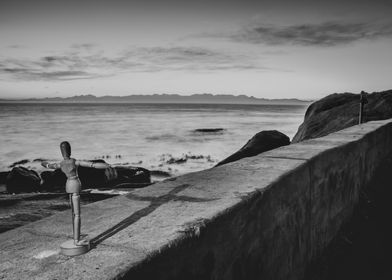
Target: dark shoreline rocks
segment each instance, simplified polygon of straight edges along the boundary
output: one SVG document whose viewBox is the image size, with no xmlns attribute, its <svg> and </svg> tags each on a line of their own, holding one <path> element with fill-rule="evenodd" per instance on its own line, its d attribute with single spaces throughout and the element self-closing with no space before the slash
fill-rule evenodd
<svg viewBox="0 0 392 280">
<path fill-rule="evenodd" d="M 35 171 L 21 166 L 16 166 L 10 171 L 0 172 L 0 184 L 5 186 L 5 190 L 0 193 L 0 233 L 41 219 L 56 213 L 60 211 L 69 210 L 69 198 L 65 191 L 66 176 L 60 169 L 43 171 L 40 175 Z M 91 188 L 103 190 L 111 190 L 116 189 L 121 191 L 125 191 L 131 188 L 137 188 L 144 187 L 151 184 L 151 180 L 150 171 L 140 167 L 124 166 L 104 169 L 99 169 L 80 167 L 78 169 L 79 176 L 82 183 L 81 202 L 82 205 L 112 197 L 119 194 L 107 193 L 92 193 L 86 189 Z M 94 160 L 94 162 L 104 162 L 101 160 Z"/>
<path fill-rule="evenodd" d="M 97 189 L 114 189 L 119 187 L 124 188 L 124 187 L 133 188 L 143 187 L 151 183 L 150 173 L 149 170 L 139 167 L 130 167 L 132 166 L 125 167 L 121 166 L 119 167 L 115 167 L 104 169 L 98 169 L 87 167 L 79 167 L 78 172 L 79 178 L 82 184 L 82 189 L 94 188 Z M 46 171 L 42 173 L 43 184 L 42 185 L 42 189 L 46 191 L 54 191 L 63 190 L 67 179 L 60 169 L 53 171 Z"/>
<path fill-rule="evenodd" d="M 66 176 L 60 169 L 57 169 L 53 171 L 44 171 L 40 174 L 42 179 L 41 190 L 42 191 L 59 192 L 63 192 L 65 188 Z"/>
<path fill-rule="evenodd" d="M 85 167 L 79 166 L 78 173 L 82 185 L 82 189 L 87 189 L 91 188 L 100 189 L 131 188 L 135 188 L 144 187 L 151 184 L 151 178 L 150 171 L 144 168 L 129 166 L 119 166 L 102 169 L 97 169 L 89 167 Z M 16 166 L 10 172 L 0 172 L 0 184 L 5 184 L 8 193 L 50 192 L 64 192 L 65 184 L 67 179 L 65 175 L 60 169 L 43 171 L 39 176 L 36 171 L 20 166 Z M 93 160 L 90 162 L 105 162 L 102 160 Z"/>
<path fill-rule="evenodd" d="M 40 190 L 40 185 L 41 179 L 37 172 L 33 171 L 21 166 L 13 168 L 8 174 L 6 178 L 6 188 L 9 193 L 17 193 L 32 192 L 36 192 Z"/>
<path fill-rule="evenodd" d="M 292 143 L 296 143 L 308 139 L 320 137 L 343 129 L 358 124 L 359 114 L 360 94 L 344 93 L 339 94 L 335 93 L 327 96 L 311 104 L 306 111 L 304 121 L 300 126 L 296 134 L 293 138 Z M 367 95 L 368 103 L 364 105 L 364 112 L 363 122 L 392 118 L 392 90 L 386 90 L 388 91 L 376 92 Z"/>
<path fill-rule="evenodd" d="M 189 160 L 204 160 L 207 162 L 214 162 L 210 155 L 204 156 L 206 155 L 197 155 L 189 153 L 185 154 L 183 154 L 179 157 L 176 157 L 170 154 L 162 154 L 160 160 L 160 161 L 165 163 L 168 164 L 181 164 L 185 163 Z"/>
<path fill-rule="evenodd" d="M 218 166 L 241 159 L 246 157 L 250 157 L 255 156 L 259 154 L 279 147 L 289 145 L 290 141 L 289 137 L 282 133 L 276 130 L 270 131 L 262 131 L 253 136 L 241 149 L 225 159 L 218 163 L 216 166 Z"/>
<path fill-rule="evenodd" d="M 8 175 L 10 172 L 11 171 L 3 171 L 5 172 L 0 172 L 0 185 L 4 184 L 4 185 L 6 184 L 6 180 Z"/>
</svg>

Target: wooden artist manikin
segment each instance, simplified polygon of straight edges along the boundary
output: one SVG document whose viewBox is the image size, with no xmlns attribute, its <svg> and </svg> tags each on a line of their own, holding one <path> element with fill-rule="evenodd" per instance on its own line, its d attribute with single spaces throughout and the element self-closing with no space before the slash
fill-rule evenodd
<svg viewBox="0 0 392 280">
<path fill-rule="evenodd" d="M 78 161 L 71 157 L 71 147 L 69 143 L 65 141 L 60 144 L 61 152 L 64 160 L 59 163 L 54 163 L 42 162 L 42 165 L 47 168 L 56 169 L 60 168 L 67 178 L 66 185 L 66 192 L 69 193 L 69 199 L 72 211 L 73 233 L 73 240 L 67 241 L 61 245 L 61 252 L 65 255 L 74 256 L 86 253 L 89 249 L 89 241 L 82 239 L 80 235 L 81 229 L 80 197 L 81 183 L 78 176 L 77 169 L 78 166 L 90 167 L 94 168 L 103 169 L 110 167 L 110 165 L 103 163 L 96 163 L 84 161 Z"/>
</svg>

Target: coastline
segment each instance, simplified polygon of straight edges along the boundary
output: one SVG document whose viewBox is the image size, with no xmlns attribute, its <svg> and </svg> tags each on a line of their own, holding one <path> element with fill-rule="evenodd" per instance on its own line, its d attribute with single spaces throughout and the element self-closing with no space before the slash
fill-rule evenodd
<svg viewBox="0 0 392 280">
<path fill-rule="evenodd" d="M 357 113 L 358 103 L 357 96 L 353 94 L 341 94 L 339 95 L 332 95 L 314 103 L 307 109 L 304 122 L 299 127 L 295 137 L 297 142 L 325 135 L 333 131 L 337 131 L 350 126 L 357 124 Z M 164 166 L 174 166 L 178 167 L 182 166 L 189 161 L 201 161 L 201 170 L 213 167 L 219 160 L 213 158 L 209 155 L 195 154 L 188 152 L 178 156 L 168 153 L 162 154 L 156 164 L 148 166 L 141 160 L 131 163 L 127 162 L 112 164 L 116 168 L 138 168 L 137 166 L 146 166 L 149 173 L 152 179 L 151 183 L 157 182 L 184 174 L 175 169 L 170 168 L 161 168 Z M 392 116 L 388 104 L 392 91 L 386 91 L 386 93 L 375 93 L 372 95 L 377 102 L 373 105 L 372 100 L 366 109 L 367 109 L 366 121 L 381 119 L 385 119 Z M 32 160 L 28 159 L 24 159 L 9 165 L 9 168 L 24 166 L 33 170 L 41 174 L 46 171 L 40 164 L 45 159 L 37 158 Z M 104 188 L 101 190 L 96 190 L 89 188 L 84 193 L 86 197 L 98 192 L 104 196 L 109 196 L 127 193 L 133 189 L 115 188 Z M 195 132 L 209 135 L 211 132 L 215 136 L 220 134 L 231 133 L 225 128 L 215 127 L 196 128 Z M 5 194 L 4 179 L 0 183 L 0 194 L 5 197 L 3 200 L 8 205 L 12 205 L 12 201 L 17 197 L 25 198 L 23 194 L 18 194 L 12 199 L 13 194 Z M 113 155 L 102 155 L 98 160 L 103 158 L 109 161 L 113 159 L 119 161 L 123 160 L 118 153 Z M 346 101 L 340 106 L 345 108 L 331 107 L 330 102 L 340 102 L 341 97 Z M 334 126 L 329 126 L 329 121 L 320 121 L 320 117 L 330 118 L 334 117 Z M 31 195 L 31 200 L 38 200 L 42 197 L 40 192 Z M 384 103 L 380 103 L 386 107 L 380 107 L 386 112 L 380 111 L 379 95 L 386 99 Z M 316 128 L 311 122 L 316 120 L 319 124 L 316 131 L 309 133 L 310 129 Z M 377 107 L 376 113 L 372 115 L 371 105 Z M 158 137 L 153 141 L 162 141 L 162 137 Z M 55 197 L 62 192 L 57 191 L 53 193 Z M 63 208 L 58 208 L 54 207 L 53 212 Z M 6 196 L 10 196 L 10 201 L 7 202 Z M 2 214 L 0 217 L 4 218 L 6 214 Z M 328 114 L 323 113 L 324 110 L 328 111 Z M 29 223 L 28 219 L 24 223 Z"/>
</svg>

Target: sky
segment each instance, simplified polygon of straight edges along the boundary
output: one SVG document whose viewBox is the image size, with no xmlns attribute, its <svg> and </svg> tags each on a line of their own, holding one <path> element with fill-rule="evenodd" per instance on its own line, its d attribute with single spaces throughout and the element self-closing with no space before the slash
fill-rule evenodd
<svg viewBox="0 0 392 280">
<path fill-rule="evenodd" d="M 244 94 L 261 98 L 289 98 L 316 99 L 335 92 L 381 91 L 392 88 L 392 16 L 392 1 L 372 0 L 337 0 L 321 1 L 317 0 L 289 1 L 213 0 L 128 1 L 112 0 L 103 1 L 45 0 L 0 0 L 0 98 L 62 97 L 85 94 L 104 95 L 119 95 L 172 93 L 186 95 L 197 93 L 228 94 Z"/>
</svg>

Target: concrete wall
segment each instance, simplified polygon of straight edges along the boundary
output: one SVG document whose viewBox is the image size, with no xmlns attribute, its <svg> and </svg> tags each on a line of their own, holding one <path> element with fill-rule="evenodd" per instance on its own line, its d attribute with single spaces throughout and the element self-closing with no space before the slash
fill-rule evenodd
<svg viewBox="0 0 392 280">
<path fill-rule="evenodd" d="M 82 232 L 89 235 L 94 247 L 88 254 L 72 258 L 59 255 L 59 245 L 71 236 L 70 212 L 67 211 L 0 235 L 0 278 L 9 279 L 179 279 L 301 279 L 309 262 L 318 256 L 335 235 L 343 223 L 348 220 L 359 198 L 359 192 L 370 181 L 379 163 L 392 152 L 392 119 L 363 124 L 323 137 L 280 148 L 261 155 L 200 172 L 185 175 L 135 191 L 128 195 L 102 201 L 85 206 L 82 210 L 83 227 Z"/>
</svg>

